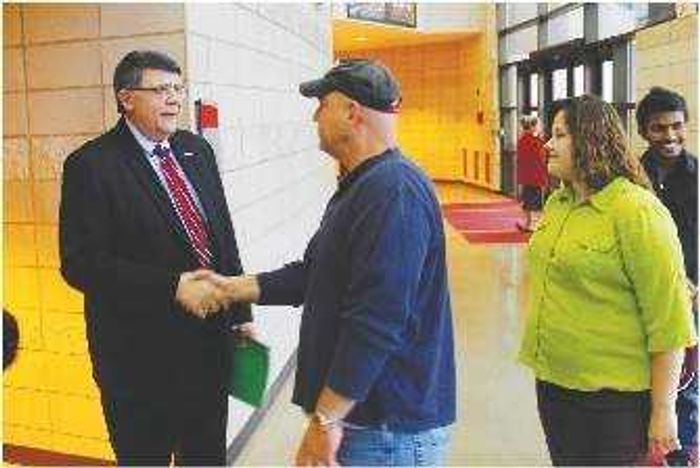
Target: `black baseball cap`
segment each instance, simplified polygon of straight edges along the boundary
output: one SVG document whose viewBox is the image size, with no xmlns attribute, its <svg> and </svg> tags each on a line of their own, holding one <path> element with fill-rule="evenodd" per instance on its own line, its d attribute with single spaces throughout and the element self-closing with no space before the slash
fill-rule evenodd
<svg viewBox="0 0 700 468">
<path fill-rule="evenodd" d="M 400 90 L 398 82 L 386 67 L 378 61 L 361 59 L 350 59 L 342 61 L 325 74 L 322 78 L 301 83 L 298 89 L 303 96 L 320 98 L 333 91 L 337 91 L 357 101 L 365 106 L 382 112 L 397 113 L 401 101 Z"/>
</svg>

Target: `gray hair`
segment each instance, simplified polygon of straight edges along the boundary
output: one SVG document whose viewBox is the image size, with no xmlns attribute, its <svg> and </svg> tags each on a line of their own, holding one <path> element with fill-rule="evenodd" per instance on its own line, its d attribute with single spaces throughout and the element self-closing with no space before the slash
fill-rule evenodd
<svg viewBox="0 0 700 468">
<path fill-rule="evenodd" d="M 161 52 L 148 50 L 136 50 L 129 53 L 121 59 L 115 70 L 113 80 L 113 87 L 117 104 L 117 111 L 122 114 L 124 110 L 118 98 L 119 91 L 123 89 L 127 89 L 140 86 L 144 69 L 151 69 L 161 70 L 182 75 L 181 69 L 175 60 L 166 54 Z"/>
</svg>

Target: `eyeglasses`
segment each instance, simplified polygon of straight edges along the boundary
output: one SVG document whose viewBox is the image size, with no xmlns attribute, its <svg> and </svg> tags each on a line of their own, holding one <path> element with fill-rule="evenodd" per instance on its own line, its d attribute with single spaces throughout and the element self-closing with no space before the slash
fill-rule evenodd
<svg viewBox="0 0 700 468">
<path fill-rule="evenodd" d="M 131 87 L 126 89 L 132 90 L 149 91 L 155 93 L 159 97 L 164 97 L 172 95 L 179 97 L 184 97 L 187 93 L 187 89 L 185 85 L 181 84 L 171 84 L 161 84 L 156 86 L 150 87 Z"/>
</svg>

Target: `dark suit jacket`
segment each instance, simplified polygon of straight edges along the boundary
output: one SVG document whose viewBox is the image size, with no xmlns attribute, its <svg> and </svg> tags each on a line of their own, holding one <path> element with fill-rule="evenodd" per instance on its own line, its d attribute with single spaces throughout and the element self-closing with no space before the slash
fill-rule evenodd
<svg viewBox="0 0 700 468">
<path fill-rule="evenodd" d="M 240 305 L 203 321 L 186 313 L 174 300 L 180 273 L 198 268 L 196 259 L 164 188 L 146 158 L 142 149 L 122 118 L 111 131 L 87 143 L 69 156 L 64 165 L 60 214 L 60 240 L 61 272 L 68 283 L 84 293 L 87 334 L 95 379 L 102 392 L 110 396 L 166 399 L 170 396 L 191 399 L 196 397 L 211 398 L 213 392 L 222 391 L 229 358 L 226 352 L 226 340 L 230 324 L 251 321 L 250 307 Z M 242 273 L 236 241 L 213 151 L 204 139 L 186 131 L 178 131 L 170 140 L 171 148 L 196 191 L 206 214 L 215 270 L 228 275 Z"/>
</svg>

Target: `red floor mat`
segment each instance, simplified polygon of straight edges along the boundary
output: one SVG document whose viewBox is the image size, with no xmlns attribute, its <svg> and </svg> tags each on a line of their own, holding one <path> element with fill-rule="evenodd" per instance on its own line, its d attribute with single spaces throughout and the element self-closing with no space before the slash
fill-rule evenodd
<svg viewBox="0 0 700 468">
<path fill-rule="evenodd" d="M 512 199 L 503 201 L 478 203 L 460 203 L 446 204 L 442 206 L 444 216 L 452 226 L 458 230 L 470 243 L 526 243 L 529 238 L 529 234 L 521 232 L 516 228 L 515 223 L 523 220 L 523 213 L 518 203 Z"/>
</svg>

